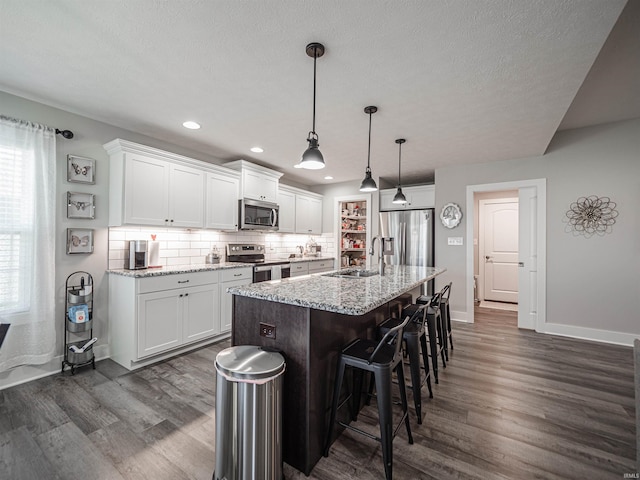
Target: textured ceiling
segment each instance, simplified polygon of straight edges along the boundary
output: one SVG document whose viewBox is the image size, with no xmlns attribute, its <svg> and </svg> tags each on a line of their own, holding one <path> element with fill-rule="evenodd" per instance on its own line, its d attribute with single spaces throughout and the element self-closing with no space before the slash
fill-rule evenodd
<svg viewBox="0 0 640 480">
<path fill-rule="evenodd" d="M 563 126 L 569 128 L 640 116 L 636 83 L 606 76 L 612 67 L 633 58 L 638 65 L 638 2 L 634 0 L 633 12 L 611 48 L 602 49 L 626 2 L 622 0 L 401 1 L 363 0 L 168 1 L 164 0 L 0 0 L 0 89 L 24 97 L 227 160 L 243 158 L 280 170 L 291 181 L 310 185 L 328 183 L 322 177 L 333 174 L 334 182 L 361 179 L 366 165 L 368 117 L 362 110 L 369 104 L 380 108 L 372 120 L 371 166 L 375 177 L 392 183 L 396 181 L 398 152 L 395 138 L 407 138 L 402 150 L 403 184 L 431 179 L 434 169 L 444 165 L 474 163 L 542 155 L 569 110 Z M 312 117 L 313 60 L 306 55 L 304 46 L 313 41 L 324 43 L 327 53 L 317 61 L 317 133 L 328 168 L 316 172 L 292 168 L 306 148 Z M 203 127 L 196 132 L 181 127 L 184 120 L 197 120 Z M 253 155 L 248 149 L 258 144 L 265 152 Z M 619 99 L 622 93 L 634 98 L 635 104 Z M 584 82 L 593 65 L 594 80 Z M 611 83 L 619 91 L 604 93 Z M 594 66 L 597 57 L 606 67 Z M 627 48 L 630 37 L 637 40 Z"/>
</svg>

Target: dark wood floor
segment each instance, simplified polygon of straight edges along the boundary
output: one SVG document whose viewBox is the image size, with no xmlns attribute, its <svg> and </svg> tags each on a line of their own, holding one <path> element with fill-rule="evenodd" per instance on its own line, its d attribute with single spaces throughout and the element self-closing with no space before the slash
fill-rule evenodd
<svg viewBox="0 0 640 480">
<path fill-rule="evenodd" d="M 394 442 L 394 477 L 398 479 L 622 479 L 625 473 L 635 473 L 635 421 L 632 349 L 517 330 L 515 313 L 478 308 L 475 325 L 454 324 L 455 349 L 434 390 L 434 399 L 423 396 L 424 423 L 418 426 L 411 410 L 414 444 L 409 446 L 403 429 Z M 0 392 L 0 479 L 27 479 L 210 479 L 214 468 L 215 355 L 229 343 L 223 342 L 129 374 L 111 360 L 99 362 L 96 370 L 83 369 L 73 377 L 69 374 L 48 377 Z M 379 444 L 347 431 L 332 446 L 329 458 L 322 458 L 308 479 L 384 479 Z M 357 423 L 376 431 L 376 408 L 366 406 Z M 285 465 L 286 479 L 308 478 Z"/>
</svg>

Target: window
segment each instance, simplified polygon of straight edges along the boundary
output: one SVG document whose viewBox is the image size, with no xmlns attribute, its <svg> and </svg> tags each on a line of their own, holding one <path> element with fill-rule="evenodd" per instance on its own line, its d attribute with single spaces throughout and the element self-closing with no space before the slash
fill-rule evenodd
<svg viewBox="0 0 640 480">
<path fill-rule="evenodd" d="M 0 209 L 0 314 L 10 314 L 28 311 L 30 306 L 30 287 L 33 283 L 31 278 L 32 272 L 34 220 L 33 201 L 33 186 L 30 180 L 33 176 L 33 153 L 9 146 L 0 139 Z"/>
</svg>

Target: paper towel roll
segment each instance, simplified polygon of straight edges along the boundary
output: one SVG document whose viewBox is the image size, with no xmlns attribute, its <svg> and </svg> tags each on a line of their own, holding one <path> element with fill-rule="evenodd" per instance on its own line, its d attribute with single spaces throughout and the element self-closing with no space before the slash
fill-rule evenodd
<svg viewBox="0 0 640 480">
<path fill-rule="evenodd" d="M 159 256 L 159 242 L 155 241 L 151 241 L 150 243 L 149 241 L 149 266 L 151 267 L 158 266 L 160 265 Z"/>
</svg>

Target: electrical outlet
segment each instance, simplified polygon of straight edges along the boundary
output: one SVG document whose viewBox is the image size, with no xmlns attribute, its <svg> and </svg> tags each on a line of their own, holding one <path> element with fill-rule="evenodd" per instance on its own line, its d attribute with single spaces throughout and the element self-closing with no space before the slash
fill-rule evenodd
<svg viewBox="0 0 640 480">
<path fill-rule="evenodd" d="M 455 245 L 459 246 L 463 245 L 463 237 L 448 237 L 448 245 Z"/>
<path fill-rule="evenodd" d="M 259 335 L 263 337 L 274 339 L 276 338 L 276 328 L 275 326 L 263 323 L 259 323 L 260 332 L 259 330 Z"/>
</svg>

